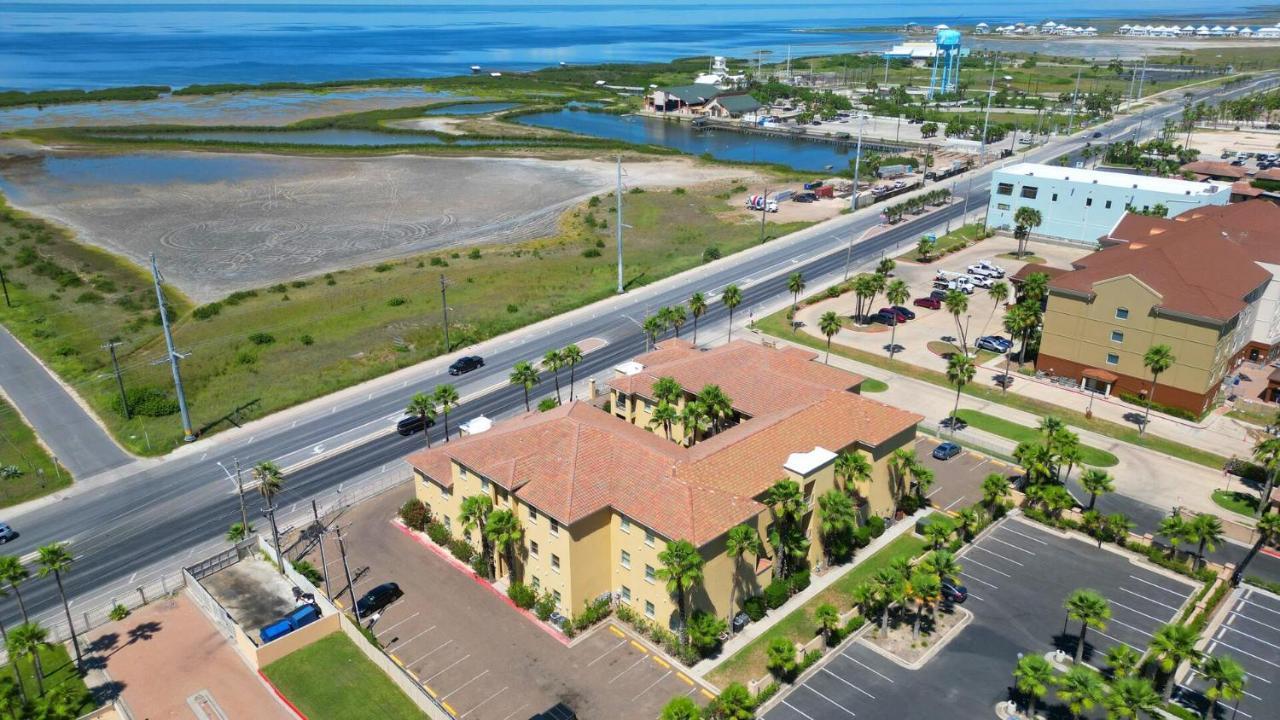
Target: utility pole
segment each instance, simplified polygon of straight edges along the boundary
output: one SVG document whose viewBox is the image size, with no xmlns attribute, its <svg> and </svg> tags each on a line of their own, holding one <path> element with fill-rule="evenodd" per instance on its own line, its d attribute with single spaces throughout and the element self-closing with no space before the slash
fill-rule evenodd
<svg viewBox="0 0 1280 720">
<path fill-rule="evenodd" d="M 857 210 L 858 189 L 860 173 L 860 166 L 863 132 L 866 117 L 864 113 L 859 115 L 859 128 L 855 153 L 854 174 L 850 205 L 850 212 Z"/>
<path fill-rule="evenodd" d="M 322 564 L 322 573 L 326 598 L 332 598 L 324 544 L 324 538 L 327 533 L 327 529 L 321 522 L 316 501 L 314 499 L 311 501 L 314 519 L 319 529 L 319 545 Z"/>
<path fill-rule="evenodd" d="M 1073 92 L 1071 105 L 1069 113 L 1069 119 L 1068 136 L 1074 132 L 1074 117 L 1076 110 L 1076 106 L 1078 102 L 1078 97 L 1081 74 L 1082 70 L 1078 68 L 1075 88 Z"/>
<path fill-rule="evenodd" d="M 250 532 L 250 526 L 247 519 L 247 511 L 244 499 L 243 479 L 238 457 L 234 457 L 233 461 L 235 469 L 235 476 L 239 498 L 240 510 L 242 518 L 242 526 L 246 539 Z"/>
<path fill-rule="evenodd" d="M 617 157 L 616 188 L 616 215 L 615 219 L 616 227 L 617 262 L 617 294 L 624 294 L 623 263 L 623 199 L 621 153 Z"/>
<path fill-rule="evenodd" d="M 276 523 L 274 501 L 269 499 L 266 514 L 272 529 L 274 546 L 275 547 L 277 559 L 282 576 L 286 575 L 285 570 L 285 564 L 286 560 L 282 552 L 279 537 L 278 527 Z"/>
<path fill-rule="evenodd" d="M 451 346 L 449 338 L 449 324 L 447 298 L 447 289 L 448 285 L 445 277 L 442 272 L 439 277 L 442 300 L 443 325 L 443 329 L 445 348 L 446 353 L 451 352 Z"/>
<path fill-rule="evenodd" d="M 355 594 L 354 593 L 354 587 L 349 568 L 340 526 L 335 526 L 341 557 L 341 558 L 353 613 L 358 624 L 362 621 Z"/>
<path fill-rule="evenodd" d="M 964 205 L 961 223 L 962 228 L 967 222 L 967 215 L 969 204 L 969 200 L 972 187 L 973 175 L 970 174 L 967 185 L 967 187 L 964 198 Z"/>
<path fill-rule="evenodd" d="M 0 290 L 2 290 L 6 307 L 10 308 L 12 307 L 7 287 L 7 283 L 4 275 L 3 268 L 0 268 Z"/>
<path fill-rule="evenodd" d="M 175 350 L 168 318 L 168 309 L 161 284 L 161 279 L 155 255 L 153 252 L 150 257 L 154 285 L 163 332 L 165 338 L 168 358 L 172 371 L 181 418 L 184 430 L 184 442 L 192 442 L 196 439 L 193 431 L 181 378 L 179 366 L 179 360 L 183 357 Z"/>
<path fill-rule="evenodd" d="M 765 226 L 767 214 L 768 202 L 768 190 L 767 183 L 764 187 L 761 203 L 760 241 L 762 245 L 765 241 Z"/>
<path fill-rule="evenodd" d="M 1142 97 L 1142 93 L 1145 82 L 1145 72 L 1147 64 L 1147 58 L 1144 54 L 1143 59 L 1143 63 L 1137 89 L 1137 100 L 1140 101 Z"/>
<path fill-rule="evenodd" d="M 996 73 L 997 61 L 993 59 L 992 68 L 992 73 L 989 85 L 988 98 L 987 106 L 985 111 L 981 143 L 981 163 L 985 165 L 986 159 L 988 130 L 990 113 L 994 92 L 994 81 Z"/>
<path fill-rule="evenodd" d="M 126 420 L 131 419 L 131 415 L 120 369 L 119 367 L 115 348 L 122 343 L 114 340 L 109 340 L 103 347 L 109 351 L 115 376 L 121 397 L 123 411 Z"/>
</svg>

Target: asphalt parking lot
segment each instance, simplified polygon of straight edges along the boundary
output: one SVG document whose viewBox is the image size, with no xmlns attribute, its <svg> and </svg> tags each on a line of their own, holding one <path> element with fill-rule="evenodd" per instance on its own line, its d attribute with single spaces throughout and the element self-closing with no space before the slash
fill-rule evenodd
<svg viewBox="0 0 1280 720">
<path fill-rule="evenodd" d="M 1209 655 L 1230 657 L 1242 665 L 1247 674 L 1243 696 L 1237 705 L 1233 700 L 1220 703 L 1220 717 L 1231 718 L 1235 712 L 1244 720 L 1276 718 L 1276 708 L 1280 706 L 1280 596 L 1250 586 L 1243 586 L 1234 594 L 1226 619 L 1213 634 L 1205 650 Z M 1207 687 L 1205 680 L 1194 672 L 1185 678 L 1178 696 L 1183 703 L 1202 709 L 1204 701 L 1202 693 Z"/>
<path fill-rule="evenodd" d="M 1072 590 L 1088 587 L 1100 592 L 1111 601 L 1113 616 L 1105 631 L 1089 632 L 1085 660 L 1097 662 L 1111 644 L 1123 643 L 1142 649 L 1158 627 L 1174 617 L 1195 588 L 1192 584 L 1131 562 L 1130 558 L 1079 540 L 1061 537 L 1029 522 L 1013 517 L 1004 519 L 961 553 L 962 576 L 971 593 L 966 606 L 975 619 L 919 670 L 907 670 L 859 639 L 847 643 L 808 673 L 799 684 L 783 694 L 763 717 L 773 720 L 821 720 L 848 717 L 892 717 L 907 720 L 935 720 L 940 717 L 973 718 L 991 717 L 995 704 L 1012 696 L 1012 672 L 1020 656 L 1027 653 L 1074 652 L 1077 623 L 1068 623 L 1062 603 Z"/>
<path fill-rule="evenodd" d="M 931 456 L 932 452 L 943 440 L 925 436 L 916 438 L 915 447 L 918 460 L 934 472 L 935 484 L 926 495 L 933 507 L 944 510 L 953 510 L 972 505 L 982 499 L 982 482 L 989 474 L 996 473 L 1008 477 L 1020 473 L 1018 468 L 998 459 L 991 458 L 966 450 L 946 461 L 938 460 Z"/>
<path fill-rule="evenodd" d="M 391 523 L 397 509 L 410 495 L 407 487 L 353 507 L 336 520 L 342 528 L 357 597 L 382 582 L 397 581 L 405 594 L 374 620 L 373 629 L 383 646 L 458 718 L 503 720 L 593 718 L 656 718 L 673 695 L 685 694 L 705 702 L 711 694 L 615 623 L 604 622 L 567 648 L 558 633 L 515 609 L 506 598 L 442 558 Z M 331 532 L 325 547 L 332 590 L 344 605 L 350 606 L 336 539 Z M 307 556 L 317 567 L 321 566 L 318 549 Z"/>
</svg>

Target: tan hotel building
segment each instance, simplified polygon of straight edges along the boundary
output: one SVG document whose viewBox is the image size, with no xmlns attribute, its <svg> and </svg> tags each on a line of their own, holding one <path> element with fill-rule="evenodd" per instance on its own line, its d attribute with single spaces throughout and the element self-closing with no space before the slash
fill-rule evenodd
<svg viewBox="0 0 1280 720">
<path fill-rule="evenodd" d="M 619 367 L 610 385 L 608 409 L 583 401 L 497 423 L 489 430 L 411 455 L 416 494 L 455 535 L 462 535 L 457 518 L 463 497 L 482 493 L 490 496 L 496 508 L 514 508 L 526 533 L 518 573 L 527 584 L 552 593 L 563 613 L 578 613 L 588 601 L 610 592 L 642 614 L 669 626 L 677 617 L 676 603 L 657 576 L 659 555 L 669 540 L 686 540 L 698 547 L 705 561 L 704 580 L 693 594 L 693 606 L 729 619 L 731 592 L 737 605 L 771 581 L 771 560 L 749 557 L 739 564 L 725 550 L 726 535 L 735 525 L 748 524 L 766 541 L 772 518 L 762 499 L 776 481 L 789 478 L 800 484 L 811 508 L 803 520 L 812 542 L 811 561 L 816 566 L 823 556 L 814 509 L 817 497 L 837 485 L 833 461 L 843 449 L 862 453 L 873 465 L 872 479 L 856 489 L 864 515 L 890 515 L 903 488 L 892 488 L 887 463 L 891 452 L 912 443 L 920 416 L 859 396 L 861 377 L 814 362 L 817 354 L 801 349 L 773 349 L 742 341 L 705 351 L 675 339 Z M 677 424 L 669 441 L 664 427 L 649 428 L 653 383 L 662 376 L 677 380 L 690 398 L 706 384 L 717 384 L 732 401 L 734 416 L 725 429 L 688 438 Z"/>
</svg>

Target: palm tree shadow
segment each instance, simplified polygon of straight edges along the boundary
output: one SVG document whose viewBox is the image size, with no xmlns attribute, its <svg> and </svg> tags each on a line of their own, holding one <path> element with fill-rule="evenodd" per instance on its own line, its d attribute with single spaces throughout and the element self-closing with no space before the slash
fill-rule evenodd
<svg viewBox="0 0 1280 720">
<path fill-rule="evenodd" d="M 119 640 L 119 635 L 113 631 L 102 635 L 97 638 L 91 643 L 85 647 L 85 652 L 90 654 L 107 652 L 117 647 Z"/>
<path fill-rule="evenodd" d="M 129 639 L 125 646 L 147 641 L 153 638 L 160 630 L 162 626 L 160 622 L 154 621 L 139 623 L 128 631 Z"/>
<path fill-rule="evenodd" d="M 1053 646 L 1073 659 L 1077 648 L 1078 640 L 1078 635 L 1074 633 L 1064 632 L 1055 635 L 1052 640 Z M 1096 650 L 1098 649 L 1086 638 L 1084 652 L 1082 657 L 1082 661 L 1088 663 L 1094 658 L 1098 656 Z"/>
</svg>

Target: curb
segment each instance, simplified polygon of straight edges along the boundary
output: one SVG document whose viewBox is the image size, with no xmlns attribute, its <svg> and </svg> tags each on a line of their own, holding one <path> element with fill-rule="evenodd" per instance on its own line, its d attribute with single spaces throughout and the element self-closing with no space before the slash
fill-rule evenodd
<svg viewBox="0 0 1280 720">
<path fill-rule="evenodd" d="M 864 637 L 860 635 L 857 641 L 863 646 L 868 648 L 899 666 L 912 671 L 920 670 L 957 635 L 975 619 L 972 612 L 962 607 L 956 606 L 954 608 L 961 616 L 960 621 L 941 637 L 916 661 L 909 662 L 890 651 L 877 645 Z"/>
</svg>

